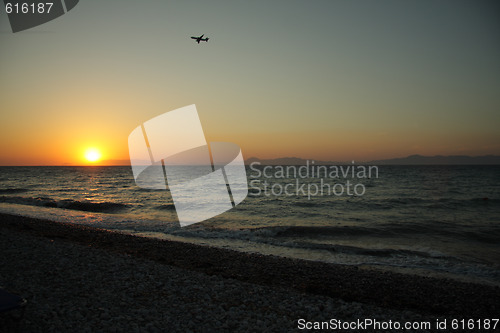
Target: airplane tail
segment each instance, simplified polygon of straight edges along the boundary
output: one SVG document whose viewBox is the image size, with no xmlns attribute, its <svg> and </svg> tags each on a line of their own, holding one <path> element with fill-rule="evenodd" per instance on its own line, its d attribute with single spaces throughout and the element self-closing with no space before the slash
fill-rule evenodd
<svg viewBox="0 0 500 333">
<path fill-rule="evenodd" d="M 209 39 L 209 38 L 207 36 L 206 41 L 207 43 Z"/>
</svg>

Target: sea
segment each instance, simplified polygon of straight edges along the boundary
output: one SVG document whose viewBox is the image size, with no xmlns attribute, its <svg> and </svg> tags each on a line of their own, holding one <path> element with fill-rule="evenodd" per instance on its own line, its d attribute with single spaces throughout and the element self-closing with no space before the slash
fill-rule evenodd
<svg viewBox="0 0 500 333">
<path fill-rule="evenodd" d="M 174 203 L 168 189 L 144 189 L 136 186 L 130 166 L 0 167 L 0 212 L 24 216 L 85 225 L 140 236 L 179 241 L 242 251 L 356 266 L 362 269 L 379 269 L 420 275 L 441 277 L 500 286 L 500 166 L 367 166 L 351 164 L 319 166 L 312 162 L 304 166 L 285 166 L 253 164 L 246 167 L 249 191 L 248 196 L 232 209 L 202 222 L 183 227 L 179 226 Z"/>
</svg>

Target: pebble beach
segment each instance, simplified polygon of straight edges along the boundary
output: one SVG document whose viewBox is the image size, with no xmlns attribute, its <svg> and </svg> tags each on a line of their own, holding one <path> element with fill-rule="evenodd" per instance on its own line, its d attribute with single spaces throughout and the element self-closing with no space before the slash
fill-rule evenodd
<svg viewBox="0 0 500 333">
<path fill-rule="evenodd" d="M 301 331 L 303 322 L 352 321 L 369 318 L 381 321 L 415 322 L 443 320 L 457 318 L 496 318 L 500 310 L 500 287 L 417 276 L 309 261 L 245 253 L 184 243 L 145 238 L 88 227 L 3 214 L 0 218 L 0 251 L 2 258 L 0 269 L 0 286 L 27 299 L 24 315 L 19 322 L 14 322 L 9 313 L 0 316 L 1 331 L 37 332 L 282 332 Z M 368 327 L 359 331 L 381 331 Z M 433 331 L 419 329 L 414 332 Z"/>
</svg>

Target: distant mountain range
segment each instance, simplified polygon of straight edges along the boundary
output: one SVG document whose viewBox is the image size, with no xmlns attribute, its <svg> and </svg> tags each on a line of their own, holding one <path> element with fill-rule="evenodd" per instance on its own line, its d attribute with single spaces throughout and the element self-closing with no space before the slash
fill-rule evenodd
<svg viewBox="0 0 500 333">
<path fill-rule="evenodd" d="M 356 164 L 377 165 L 500 165 L 500 156 L 494 155 L 476 156 L 474 157 L 462 155 L 444 156 L 440 155 L 432 156 L 412 155 L 407 157 L 380 160 L 364 161 L 355 161 Z M 287 157 L 272 159 L 261 159 L 254 157 L 245 160 L 245 164 L 249 165 L 254 162 L 258 162 L 262 165 L 305 165 L 308 160 L 295 157 Z M 324 161 L 314 160 L 314 165 L 340 165 L 351 164 L 353 161 Z M 106 160 L 99 164 L 102 165 L 130 165 L 130 160 Z M 313 160 L 309 160 L 310 165 Z"/>
<path fill-rule="evenodd" d="M 446 156 L 439 155 L 433 156 L 412 155 L 407 157 L 380 160 L 364 161 L 355 161 L 356 164 L 379 165 L 500 165 L 500 156 L 495 155 L 475 156 L 476 157 L 462 155 Z M 263 165 L 305 165 L 308 161 L 305 159 L 293 157 L 288 157 L 272 159 L 261 159 L 253 157 L 245 160 L 245 164 L 249 165 L 254 162 L 258 162 Z M 334 165 L 351 164 L 351 161 L 320 161 L 314 160 L 314 165 Z M 310 165 L 313 160 L 309 160 Z"/>
</svg>

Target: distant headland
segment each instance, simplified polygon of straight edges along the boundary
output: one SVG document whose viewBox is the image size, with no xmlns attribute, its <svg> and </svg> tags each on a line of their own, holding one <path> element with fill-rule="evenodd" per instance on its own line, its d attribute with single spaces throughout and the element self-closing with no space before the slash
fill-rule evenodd
<svg viewBox="0 0 500 333">
<path fill-rule="evenodd" d="M 411 155 L 410 156 L 399 158 L 365 161 L 355 161 L 356 164 L 379 165 L 500 165 L 500 156 L 494 155 L 475 156 L 457 155 L 446 156 L 440 155 L 431 156 Z M 287 157 L 272 159 L 261 159 L 254 157 L 245 160 L 245 164 L 249 165 L 255 162 L 257 162 L 263 165 L 301 165 L 306 164 L 308 160 L 300 158 L 294 157 Z M 324 161 L 314 160 L 314 164 L 319 165 L 334 165 L 351 164 L 353 161 Z M 313 161 L 309 160 L 309 164 Z"/>
</svg>

